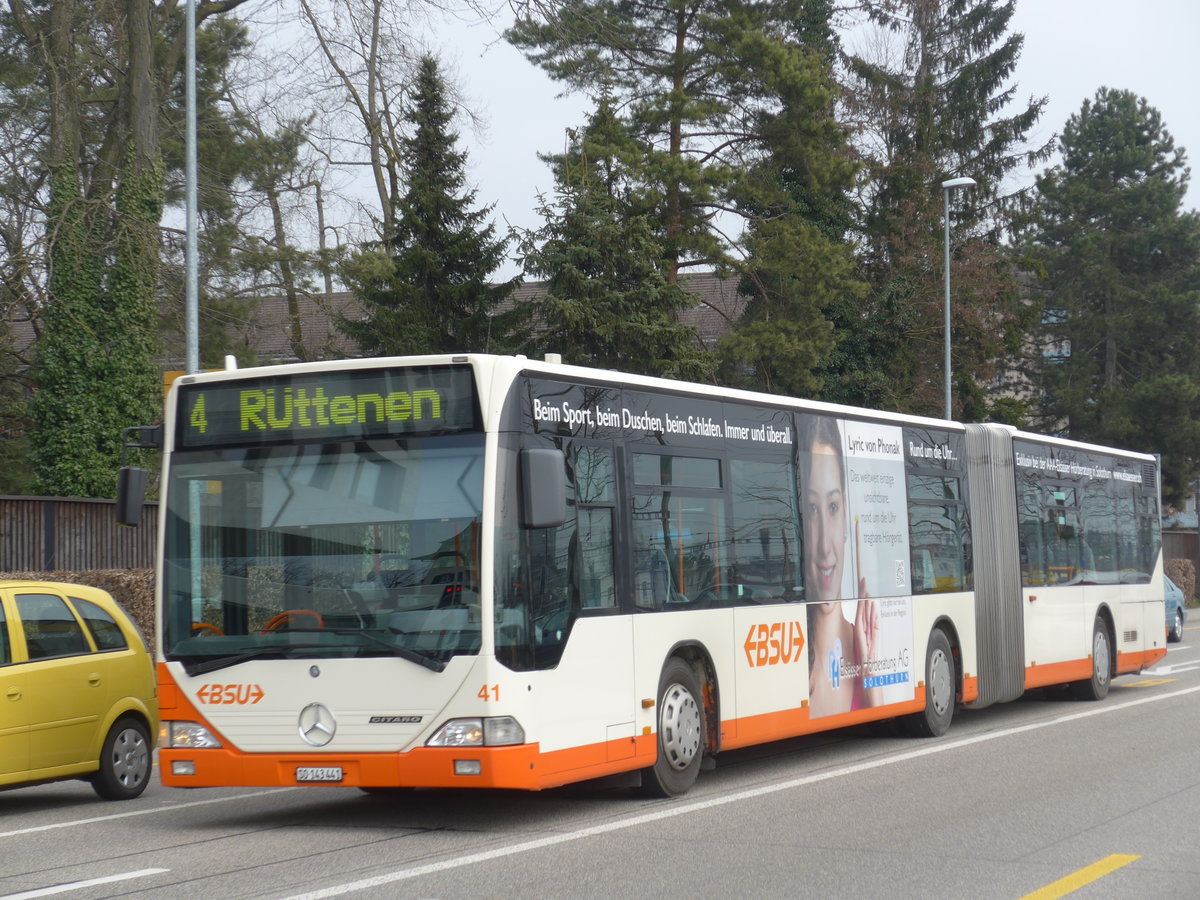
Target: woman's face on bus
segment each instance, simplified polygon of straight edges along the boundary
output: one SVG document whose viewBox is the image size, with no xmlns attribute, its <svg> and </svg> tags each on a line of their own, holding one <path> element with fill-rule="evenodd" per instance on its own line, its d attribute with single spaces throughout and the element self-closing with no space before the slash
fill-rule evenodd
<svg viewBox="0 0 1200 900">
<path fill-rule="evenodd" d="M 845 498 L 837 449 L 825 444 L 813 444 L 812 449 L 806 499 L 806 567 L 808 596 L 821 602 L 828 602 L 840 599 L 846 535 Z"/>
</svg>

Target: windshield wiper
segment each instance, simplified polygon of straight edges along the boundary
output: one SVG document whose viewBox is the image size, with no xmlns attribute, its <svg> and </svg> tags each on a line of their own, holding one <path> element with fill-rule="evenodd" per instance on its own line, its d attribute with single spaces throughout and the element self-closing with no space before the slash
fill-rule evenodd
<svg viewBox="0 0 1200 900">
<path fill-rule="evenodd" d="M 184 661 L 183 665 L 186 673 L 193 677 L 236 665 L 243 662 L 274 657 L 285 657 L 293 649 L 320 649 L 327 648 L 329 644 L 313 643 L 311 644 L 294 644 L 259 647 L 237 654 L 213 658 L 201 661 Z"/>
<path fill-rule="evenodd" d="M 323 629 L 327 633 L 331 632 L 340 635 L 353 635 L 361 637 L 373 642 L 387 649 L 396 656 L 423 666 L 437 672 L 443 672 L 446 666 L 446 662 L 410 649 L 394 644 L 365 631 L 350 629 Z M 321 631 L 322 629 L 294 629 L 294 631 Z"/>
</svg>

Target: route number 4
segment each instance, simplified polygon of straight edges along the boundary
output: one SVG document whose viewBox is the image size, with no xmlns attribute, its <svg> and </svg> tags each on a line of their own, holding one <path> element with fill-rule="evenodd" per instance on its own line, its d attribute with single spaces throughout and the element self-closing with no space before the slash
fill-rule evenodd
<svg viewBox="0 0 1200 900">
<path fill-rule="evenodd" d="M 198 431 L 202 434 L 206 433 L 207 427 L 207 422 L 205 402 L 205 396 L 202 392 L 197 398 L 189 419 L 190 426 Z"/>
</svg>

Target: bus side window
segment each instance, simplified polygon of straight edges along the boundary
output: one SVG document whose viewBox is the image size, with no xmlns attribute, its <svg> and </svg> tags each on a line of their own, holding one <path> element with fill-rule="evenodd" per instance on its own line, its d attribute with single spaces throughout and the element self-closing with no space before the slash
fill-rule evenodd
<svg viewBox="0 0 1200 900">
<path fill-rule="evenodd" d="M 669 599 L 676 593 L 673 588 L 670 567 L 664 551 L 656 549 L 638 549 L 636 553 L 635 576 L 634 582 L 635 604 L 639 609 L 655 611 L 665 609 Z"/>
<path fill-rule="evenodd" d="M 1132 530 L 1129 543 L 1123 554 L 1122 567 L 1135 573 L 1138 583 L 1149 583 L 1161 545 L 1161 520 L 1159 516 L 1157 495 L 1143 492 L 1135 497 L 1132 511 L 1136 520 L 1127 526 Z"/>
<path fill-rule="evenodd" d="M 579 537 L 577 563 L 574 568 L 574 576 L 582 609 L 613 608 L 616 604 L 613 556 L 613 511 L 608 508 L 582 508 L 577 511 Z"/>
<path fill-rule="evenodd" d="M 963 496 L 961 478 L 938 474 L 911 474 L 906 477 L 907 486 L 912 590 L 914 594 L 969 590 L 971 581 L 971 538 L 969 516 Z"/>
<path fill-rule="evenodd" d="M 572 509 L 568 521 L 562 525 L 531 532 L 529 536 L 529 597 L 535 652 L 535 663 L 539 668 L 556 663 L 567 635 L 572 613 L 572 595 L 569 571 L 569 560 L 572 552 L 571 546 L 575 541 L 575 520 Z"/>
<path fill-rule="evenodd" d="M 793 465 L 769 461 L 734 459 L 730 461 L 734 541 L 731 547 L 732 564 L 721 588 L 716 594 L 722 605 L 739 605 L 786 602 L 800 599 L 801 592 L 797 590 L 800 556 L 796 504 L 796 474 Z"/>
<path fill-rule="evenodd" d="M 574 622 L 581 611 L 614 607 L 616 603 L 613 555 L 613 506 L 615 502 L 615 473 L 611 448 L 575 444 L 565 452 L 567 508 L 565 522 L 551 527 L 526 530 L 528 597 L 535 668 L 545 668 L 557 664 Z"/>
<path fill-rule="evenodd" d="M 1024 481 L 1019 485 L 1018 506 L 1018 529 L 1020 545 L 1020 558 L 1022 573 L 1022 582 L 1025 587 L 1047 585 L 1049 578 L 1048 567 L 1043 545 L 1041 491 L 1039 485 L 1032 481 Z"/>
<path fill-rule="evenodd" d="M 610 447 L 579 445 L 574 456 L 574 509 L 577 521 L 578 539 L 571 561 L 571 581 L 580 606 L 584 610 L 616 607 L 613 527 L 616 490 L 614 455 Z"/>
<path fill-rule="evenodd" d="M 1075 488 L 1063 486 L 1050 486 L 1046 489 L 1044 533 L 1047 565 L 1047 583 L 1052 584 L 1070 583 L 1079 580 L 1084 561 L 1080 537 L 1079 516 Z"/>
</svg>

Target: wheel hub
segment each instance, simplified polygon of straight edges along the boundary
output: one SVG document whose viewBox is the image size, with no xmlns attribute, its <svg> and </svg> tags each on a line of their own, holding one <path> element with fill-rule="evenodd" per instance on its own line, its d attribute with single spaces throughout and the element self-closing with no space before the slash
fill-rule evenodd
<svg viewBox="0 0 1200 900">
<path fill-rule="evenodd" d="M 145 776 L 149 763 L 149 754 L 146 745 L 134 730 L 126 730 L 119 735 L 114 745 L 113 752 L 114 760 L 113 771 L 118 781 L 127 787 L 135 785 Z"/>
<path fill-rule="evenodd" d="M 671 685 L 664 693 L 663 697 L 660 723 L 662 750 L 667 761 L 674 769 L 684 770 L 692 763 L 700 749 L 700 737 L 702 732 L 701 713 L 696 700 L 686 688 L 677 683 Z"/>
<path fill-rule="evenodd" d="M 939 716 L 945 713 L 952 701 L 953 695 L 953 687 L 950 661 L 940 649 L 935 652 L 931 660 L 931 678 L 930 689 L 933 708 Z"/>
</svg>

